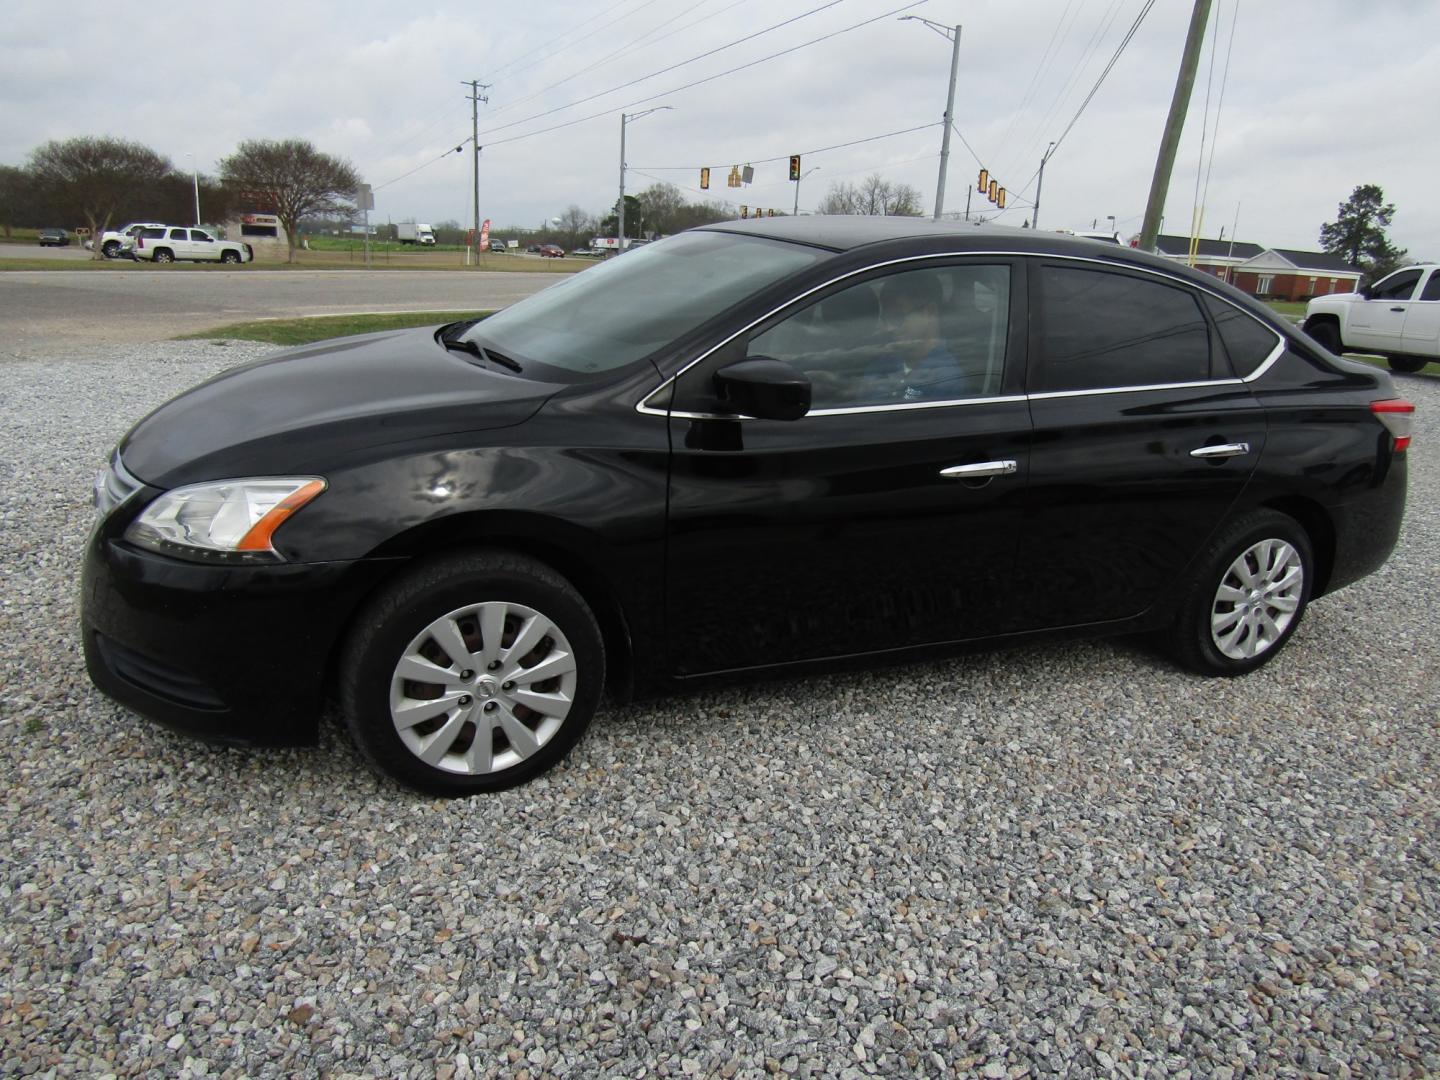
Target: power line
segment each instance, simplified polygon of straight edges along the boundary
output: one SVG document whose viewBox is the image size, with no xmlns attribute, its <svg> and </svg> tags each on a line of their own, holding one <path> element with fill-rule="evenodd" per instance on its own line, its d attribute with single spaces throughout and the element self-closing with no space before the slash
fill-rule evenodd
<svg viewBox="0 0 1440 1080">
<path fill-rule="evenodd" d="M 871 18 L 758 59 L 695 81 L 641 98 L 621 106 L 613 106 L 600 112 L 527 133 L 487 142 L 492 146 L 500 145 L 563 129 L 590 120 L 606 116 L 705 84 L 800 50 L 885 19 L 922 4 L 928 0 L 913 0 L 911 2 Z"/>
<path fill-rule="evenodd" d="M 800 14 L 685 60 L 616 86 L 518 120 L 487 129 L 480 134 L 487 135 L 543 118 L 611 94 L 714 55 L 779 29 L 844 2 L 846 0 L 827 0 L 827 2 Z"/>
<path fill-rule="evenodd" d="M 510 71 L 523 61 L 543 50 L 550 48 L 571 34 L 577 34 L 592 23 L 607 16 L 612 12 L 630 2 L 630 0 L 617 0 L 617 2 L 573 27 L 558 34 L 530 50 L 521 54 L 508 63 L 503 65 L 491 72 L 491 76 Z M 596 33 L 634 13 L 633 11 L 588 33 Z M 558 46 L 557 51 L 564 51 L 576 42 L 571 41 L 562 46 Z M 655 0 L 649 0 L 652 4 Z M 580 40 L 577 36 L 576 41 Z"/>
<path fill-rule="evenodd" d="M 941 121 L 916 126 L 905 129 L 867 137 L 817 149 L 803 150 L 799 152 L 802 156 L 809 156 L 924 130 L 937 126 Z M 717 167 L 713 165 L 698 164 L 681 166 L 645 166 L 644 168 L 653 171 L 691 171 L 706 167 Z M 765 158 L 743 158 L 748 164 L 763 164 L 786 160 L 792 155 L 783 154 Z"/>
<path fill-rule="evenodd" d="M 997 146 L 997 159 L 1004 154 L 1019 118 L 1030 103 L 1038 86 L 1040 75 L 1050 57 L 1053 48 L 1073 4 L 1075 0 L 1067 0 L 1065 7 L 1038 62 L 1020 102 L 1012 113 L 1010 120 Z M 1076 13 L 1076 21 L 1084 7 L 1085 0 L 1081 0 L 1081 7 Z M 1070 35 L 1067 29 L 1065 39 Z M 1073 20 L 1070 26 L 1072 30 L 1074 25 Z"/>
<path fill-rule="evenodd" d="M 451 155 L 462 151 L 466 143 L 472 141 L 467 137 L 458 145 L 450 149 L 403 174 L 381 184 L 373 185 L 372 191 L 380 190 L 409 177 Z"/>
<path fill-rule="evenodd" d="M 1155 0 L 1147 0 L 1114 53 L 1111 59 L 1096 81 L 1091 90 L 1061 135 L 1056 141 L 1057 149 L 1074 126 L 1098 91 L 1108 75 L 1115 66 L 1121 55 L 1135 35 L 1144 20 L 1154 5 Z"/>
</svg>

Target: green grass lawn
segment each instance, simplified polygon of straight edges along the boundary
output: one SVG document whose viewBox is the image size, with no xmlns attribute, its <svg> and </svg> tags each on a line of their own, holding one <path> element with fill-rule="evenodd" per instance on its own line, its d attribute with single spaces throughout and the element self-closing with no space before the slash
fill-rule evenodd
<svg viewBox="0 0 1440 1080">
<path fill-rule="evenodd" d="M 176 340 L 214 339 L 245 340 L 292 346 L 334 338 L 380 331 L 435 325 L 467 319 L 482 318 L 493 312 L 487 311 L 433 311 L 321 316 L 287 319 L 268 319 L 232 324 L 197 333 L 183 335 Z"/>
</svg>

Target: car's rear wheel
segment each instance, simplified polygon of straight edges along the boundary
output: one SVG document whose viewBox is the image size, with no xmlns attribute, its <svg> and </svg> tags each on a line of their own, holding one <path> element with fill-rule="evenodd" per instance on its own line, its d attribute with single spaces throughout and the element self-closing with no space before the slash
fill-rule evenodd
<svg viewBox="0 0 1440 1080">
<path fill-rule="evenodd" d="M 238 264 L 240 260 L 239 252 L 228 250 L 222 253 L 221 258 L 222 263 L 231 264 Z"/>
<path fill-rule="evenodd" d="M 1343 352 L 1343 345 L 1338 327 L 1334 321 L 1329 319 L 1322 319 L 1305 325 L 1305 330 L 1312 338 L 1331 352 L 1338 355 Z"/>
<path fill-rule="evenodd" d="M 1422 370 L 1430 361 L 1424 357 L 1400 355 L 1391 355 L 1386 358 L 1389 367 L 1396 372 L 1405 373 L 1416 373 Z"/>
<path fill-rule="evenodd" d="M 374 599 L 357 619 L 343 655 L 341 697 L 347 726 L 358 747 L 378 769 L 415 790 L 442 796 L 461 796 L 507 788 L 527 781 L 556 764 L 584 733 L 598 704 L 604 680 L 604 647 L 598 625 L 585 601 L 566 580 L 541 562 L 506 551 L 450 556 L 413 570 Z"/>
<path fill-rule="evenodd" d="M 174 259 L 173 255 L 169 250 L 161 249 L 154 254 L 154 262 L 161 264 L 166 264 L 173 263 Z"/>
<path fill-rule="evenodd" d="M 1314 568 L 1312 549 L 1307 533 L 1293 518 L 1272 510 L 1258 510 L 1236 519 L 1206 548 L 1189 580 L 1169 635 L 1172 651 L 1182 665 L 1203 674 L 1231 676 L 1245 674 L 1268 662 L 1291 636 L 1301 621 L 1313 588 Z"/>
</svg>

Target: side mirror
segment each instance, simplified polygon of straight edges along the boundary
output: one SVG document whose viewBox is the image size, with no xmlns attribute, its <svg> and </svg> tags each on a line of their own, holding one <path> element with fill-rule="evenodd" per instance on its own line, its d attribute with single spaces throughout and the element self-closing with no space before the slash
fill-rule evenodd
<svg viewBox="0 0 1440 1080">
<path fill-rule="evenodd" d="M 805 415 L 811 406 L 811 383 L 806 377 L 786 362 L 766 357 L 753 357 L 719 369 L 714 376 L 715 391 L 721 402 L 740 415 L 773 420 L 795 420 Z"/>
</svg>

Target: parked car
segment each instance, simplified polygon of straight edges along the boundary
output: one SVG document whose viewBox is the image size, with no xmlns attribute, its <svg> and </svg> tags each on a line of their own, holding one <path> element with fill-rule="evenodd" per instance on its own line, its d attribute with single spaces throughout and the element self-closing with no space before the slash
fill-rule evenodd
<svg viewBox="0 0 1440 1080">
<path fill-rule="evenodd" d="M 133 257 L 133 249 L 136 235 L 144 228 L 166 228 L 165 223 L 147 222 L 129 223 L 118 229 L 104 231 L 101 238 L 101 251 L 106 258 Z M 87 242 L 87 247 L 93 250 L 93 242 Z"/>
<path fill-rule="evenodd" d="M 541 245 L 533 244 L 526 247 L 526 253 L 531 254 L 539 254 L 541 250 Z"/>
<path fill-rule="evenodd" d="M 217 239 L 205 230 L 196 228 L 163 226 L 142 228 L 135 234 L 133 252 L 134 259 L 164 264 L 179 261 L 208 261 L 237 264 L 254 260 L 252 245 Z"/>
<path fill-rule="evenodd" d="M 1386 372 L 1331 355 L 1273 312 L 1212 277 L 1130 249 L 1028 231 L 888 218 L 804 216 L 708 226 L 676 235 L 521 301 L 488 318 L 310 345 L 223 373 L 155 410 L 126 435 L 95 484 L 99 519 L 87 547 L 81 588 L 84 653 L 95 685 L 140 712 L 207 737 L 248 742 L 313 741 L 326 691 L 335 690 L 352 738 L 377 768 L 420 790 L 451 796 L 509 787 L 554 766 L 583 733 L 606 687 L 618 701 L 739 673 L 825 670 L 1040 634 L 1146 634 L 1198 673 L 1241 676 L 1274 658 L 1312 601 L 1376 570 L 1395 546 L 1403 514 L 1412 405 L 1397 397 Z"/>
<path fill-rule="evenodd" d="M 555 244 L 547 244 L 540 245 L 538 253 L 543 257 L 554 257 L 559 258 L 565 255 L 564 249 Z"/>
<path fill-rule="evenodd" d="M 1314 339 L 1335 354 L 1348 351 L 1384 356 L 1392 369 L 1406 373 L 1418 372 L 1429 363 L 1440 362 L 1440 264 L 1423 264 L 1400 269 L 1357 292 L 1313 297 L 1307 304 L 1304 328 Z"/>
<path fill-rule="evenodd" d="M 509 253 L 509 250 L 504 240 L 492 238 L 488 241 L 488 250 L 492 253 Z"/>
<path fill-rule="evenodd" d="M 71 234 L 63 228 L 43 228 L 38 231 L 38 238 L 39 246 L 69 246 L 71 242 Z"/>
</svg>

